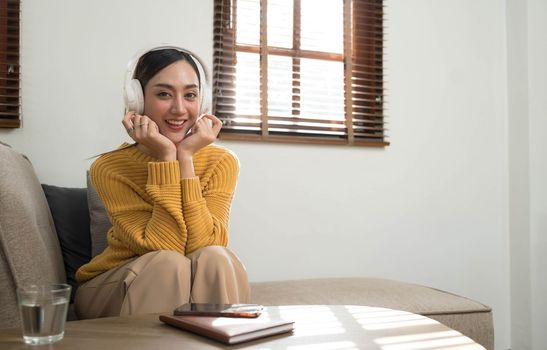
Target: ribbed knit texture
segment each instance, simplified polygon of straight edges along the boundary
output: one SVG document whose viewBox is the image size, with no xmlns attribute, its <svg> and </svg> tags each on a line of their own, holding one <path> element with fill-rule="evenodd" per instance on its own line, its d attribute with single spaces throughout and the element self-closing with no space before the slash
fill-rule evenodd
<svg viewBox="0 0 547 350">
<path fill-rule="evenodd" d="M 103 155 L 92 164 L 90 171 L 92 181 L 107 210 L 113 226 L 108 233 L 108 246 L 104 251 L 78 270 L 76 277 L 79 282 L 84 282 L 135 257 L 157 250 L 172 250 L 187 254 L 205 246 L 214 245 L 226 246 L 228 242 L 228 225 L 230 208 L 239 172 L 239 163 L 235 154 L 224 148 L 214 145 L 210 145 L 197 152 L 193 158 L 195 178 L 180 179 L 179 161 L 159 162 L 133 147 L 123 144 L 120 150 Z"/>
</svg>

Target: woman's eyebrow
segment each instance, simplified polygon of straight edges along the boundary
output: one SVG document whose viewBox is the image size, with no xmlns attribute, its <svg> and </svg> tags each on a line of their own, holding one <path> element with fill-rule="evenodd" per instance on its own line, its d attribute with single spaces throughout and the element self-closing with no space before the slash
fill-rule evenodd
<svg viewBox="0 0 547 350">
<path fill-rule="evenodd" d="M 174 86 L 170 84 L 164 83 L 158 83 L 152 86 L 154 87 L 165 88 L 174 89 Z M 184 86 L 184 89 L 198 88 L 198 85 L 193 83 Z"/>
<path fill-rule="evenodd" d="M 168 88 L 172 89 L 173 87 L 172 85 L 164 83 L 156 83 L 158 84 L 154 84 L 153 87 Z"/>
</svg>

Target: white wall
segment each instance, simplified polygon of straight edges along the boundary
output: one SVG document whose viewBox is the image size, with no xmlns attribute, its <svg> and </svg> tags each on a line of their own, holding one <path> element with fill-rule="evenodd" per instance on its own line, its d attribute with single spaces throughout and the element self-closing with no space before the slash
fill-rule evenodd
<svg viewBox="0 0 547 350">
<path fill-rule="evenodd" d="M 242 170 L 232 211 L 231 244 L 246 264 L 252 281 L 328 276 L 376 276 L 429 285 L 473 298 L 494 307 L 497 349 L 507 349 L 510 343 L 508 188 L 505 3 L 495 0 L 388 0 L 386 65 L 390 146 L 384 149 L 222 142 L 239 154 Z M 89 156 L 111 149 L 127 138 L 120 124 L 122 108 L 121 86 L 126 63 L 136 50 L 152 42 L 170 42 L 188 47 L 212 61 L 212 1 L 139 1 L 23 0 L 22 68 L 23 72 L 23 128 L 11 131 L 0 130 L 0 138 L 30 156 L 42 182 L 65 186 L 84 186 Z"/>
<path fill-rule="evenodd" d="M 529 73 L 528 78 L 530 149 L 530 236 L 531 258 L 531 288 L 533 349 L 547 349 L 547 287 L 546 273 L 547 269 L 547 177 L 547 47 L 545 36 L 547 32 L 547 2 L 543 0 L 528 0 L 528 65 Z"/>
<path fill-rule="evenodd" d="M 547 43 L 544 38 L 547 28 L 547 2 L 540 0 L 508 0 L 507 6 L 508 110 L 509 162 L 510 190 L 509 194 L 510 208 L 511 304 L 511 344 L 513 349 L 547 349 L 547 302 L 544 298 L 547 294 L 547 282 L 544 277 L 547 266 L 547 240 L 544 235 L 547 230 L 547 186 L 545 182 L 547 175 L 547 102 L 545 98 L 547 91 Z"/>
<path fill-rule="evenodd" d="M 507 0 L 507 59 L 508 81 L 508 126 L 509 192 L 509 234 L 511 265 L 511 344 L 513 349 L 524 350 L 532 349 L 531 291 L 530 258 L 530 142 L 528 96 L 528 40 L 527 1 L 517 0 Z"/>
</svg>

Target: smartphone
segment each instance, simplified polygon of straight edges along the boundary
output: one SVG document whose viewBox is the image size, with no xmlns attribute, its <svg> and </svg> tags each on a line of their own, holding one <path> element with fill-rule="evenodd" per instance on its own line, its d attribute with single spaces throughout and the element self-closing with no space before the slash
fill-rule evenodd
<svg viewBox="0 0 547 350">
<path fill-rule="evenodd" d="M 220 304 L 198 303 L 187 303 L 176 308 L 173 313 L 175 315 L 211 316 L 216 317 L 232 317 L 255 318 L 259 316 L 263 309 L 263 305 L 253 304 Z"/>
</svg>

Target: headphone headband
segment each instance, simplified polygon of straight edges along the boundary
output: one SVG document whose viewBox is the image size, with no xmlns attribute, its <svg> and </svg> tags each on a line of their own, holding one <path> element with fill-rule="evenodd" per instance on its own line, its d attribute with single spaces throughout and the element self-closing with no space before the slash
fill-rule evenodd
<svg viewBox="0 0 547 350">
<path fill-rule="evenodd" d="M 144 97 L 143 88 L 138 79 L 134 79 L 135 71 L 142 56 L 150 52 L 169 49 L 176 50 L 189 56 L 198 70 L 198 76 L 200 83 L 199 91 L 200 93 L 200 108 L 199 115 L 209 112 L 211 108 L 209 81 L 209 77 L 206 70 L 203 62 L 197 55 L 190 51 L 181 47 L 169 45 L 160 45 L 148 49 L 141 52 L 128 62 L 124 87 L 124 97 L 126 109 L 134 111 L 138 114 L 142 114 L 144 111 Z"/>
</svg>

